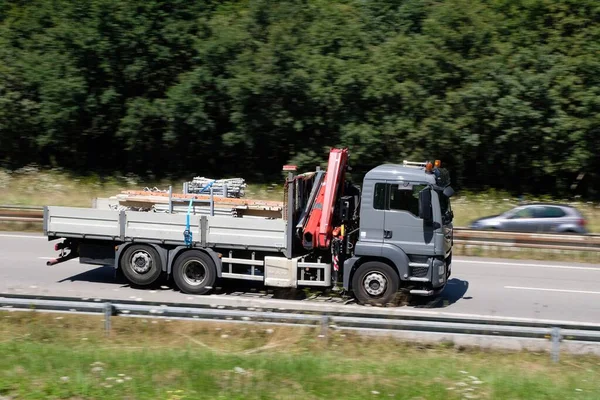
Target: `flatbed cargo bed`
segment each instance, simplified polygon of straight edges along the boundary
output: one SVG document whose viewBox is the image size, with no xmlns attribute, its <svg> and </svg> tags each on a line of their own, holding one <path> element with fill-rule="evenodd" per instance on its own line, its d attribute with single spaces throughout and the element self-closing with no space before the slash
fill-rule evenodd
<svg viewBox="0 0 600 400">
<path fill-rule="evenodd" d="M 47 206 L 44 210 L 44 234 L 50 237 L 79 238 L 128 242 L 142 241 L 152 243 L 179 245 L 185 245 L 184 232 L 186 228 L 187 214 L 154 213 L 134 211 L 124 211 L 69 207 Z M 239 218 L 223 216 L 189 215 L 189 228 L 192 234 L 192 247 L 202 247 L 243 249 L 276 252 L 286 252 L 286 221 L 281 219 L 253 218 Z"/>
</svg>

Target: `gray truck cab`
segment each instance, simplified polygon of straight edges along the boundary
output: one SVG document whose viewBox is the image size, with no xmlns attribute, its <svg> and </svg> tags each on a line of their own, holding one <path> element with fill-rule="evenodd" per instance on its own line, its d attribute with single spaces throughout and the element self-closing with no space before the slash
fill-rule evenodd
<svg viewBox="0 0 600 400">
<path fill-rule="evenodd" d="M 416 295 L 433 295 L 442 291 L 450 275 L 453 241 L 453 214 L 450 202 L 453 191 L 449 185 L 450 181 L 448 172 L 429 163 L 414 163 L 406 162 L 402 165 L 388 164 L 379 166 L 369 171 L 364 178 L 362 188 L 360 210 L 359 235 L 354 251 L 354 257 L 347 260 L 344 266 L 344 288 L 353 290 L 360 298 L 360 291 L 369 298 L 380 292 L 382 283 L 395 285 L 395 277 L 374 271 L 365 273 L 361 279 L 355 276 L 361 265 L 368 263 L 373 266 L 377 263 L 387 264 L 397 275 L 399 289 L 405 289 Z"/>
</svg>

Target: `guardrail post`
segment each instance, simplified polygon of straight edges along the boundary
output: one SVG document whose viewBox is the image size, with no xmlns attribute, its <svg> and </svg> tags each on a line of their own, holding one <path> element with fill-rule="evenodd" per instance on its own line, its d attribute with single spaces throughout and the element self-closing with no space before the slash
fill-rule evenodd
<svg viewBox="0 0 600 400">
<path fill-rule="evenodd" d="M 105 305 L 104 312 L 105 332 L 108 337 L 110 335 L 111 327 L 111 315 L 112 317 L 114 311 L 113 306 L 111 303 L 107 302 Z"/>
<path fill-rule="evenodd" d="M 326 339 L 327 339 L 328 335 L 329 317 L 330 316 L 324 315 L 321 318 L 321 336 Z"/>
<path fill-rule="evenodd" d="M 560 341 L 561 337 L 560 332 L 560 328 L 556 327 L 552 328 L 551 338 L 552 342 L 552 351 L 551 349 L 552 358 L 553 362 L 558 362 L 559 360 L 560 346 Z"/>
</svg>

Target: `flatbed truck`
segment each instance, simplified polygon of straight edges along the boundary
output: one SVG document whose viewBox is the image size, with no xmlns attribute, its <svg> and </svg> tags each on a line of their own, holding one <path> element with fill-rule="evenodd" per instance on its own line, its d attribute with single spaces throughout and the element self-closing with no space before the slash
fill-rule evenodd
<svg viewBox="0 0 600 400">
<path fill-rule="evenodd" d="M 210 293 L 219 279 L 235 279 L 261 282 L 265 287 L 278 288 L 314 287 L 340 289 L 353 294 L 359 304 L 389 305 L 399 290 L 422 296 L 435 296 L 443 290 L 451 274 L 453 239 L 453 213 L 449 202 L 453 193 L 448 172 L 439 161 L 379 165 L 365 174 L 360 188 L 345 178 L 348 167 L 348 148 L 335 148 L 330 151 L 327 169 L 297 175 L 294 166 L 284 167 L 288 174 L 285 183 L 283 210 L 280 218 L 255 216 L 195 215 L 191 213 L 169 213 L 49 206 L 44 207 L 44 233 L 50 241 L 61 240 L 54 245 L 60 255 L 46 264 L 51 265 L 78 258 L 80 263 L 109 266 L 121 272 L 131 284 L 140 287 L 152 285 L 163 275 L 170 277 L 183 293 L 201 295 Z"/>
</svg>

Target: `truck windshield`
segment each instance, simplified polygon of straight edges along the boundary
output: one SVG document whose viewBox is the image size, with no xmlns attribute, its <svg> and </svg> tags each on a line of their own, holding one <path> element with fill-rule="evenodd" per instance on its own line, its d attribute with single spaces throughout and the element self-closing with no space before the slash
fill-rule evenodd
<svg viewBox="0 0 600 400">
<path fill-rule="evenodd" d="M 452 213 L 450 198 L 443 194 L 442 191 L 438 191 L 439 198 L 440 200 L 440 204 L 442 216 L 442 221 L 443 225 L 451 223 L 453 220 L 453 211 Z"/>
</svg>

